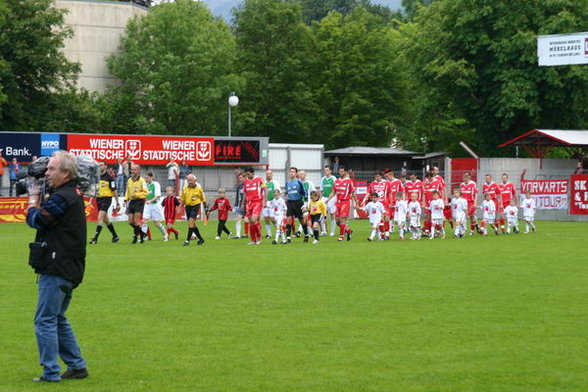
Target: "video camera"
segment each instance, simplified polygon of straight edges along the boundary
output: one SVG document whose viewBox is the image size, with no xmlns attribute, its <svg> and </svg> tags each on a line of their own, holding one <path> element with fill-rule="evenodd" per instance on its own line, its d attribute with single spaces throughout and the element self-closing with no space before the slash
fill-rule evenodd
<svg viewBox="0 0 588 392">
<path fill-rule="evenodd" d="M 43 194 L 46 190 L 45 175 L 50 158 L 48 155 L 37 159 L 28 166 L 26 171 L 21 171 L 17 174 L 16 191 L 17 197 L 27 193 L 30 185 L 37 183 L 40 187 Z M 81 191 L 85 194 L 91 193 L 95 186 L 99 181 L 100 177 L 98 164 L 95 160 L 88 156 L 83 155 L 81 156 L 76 156 L 78 175 L 76 182 Z"/>
</svg>

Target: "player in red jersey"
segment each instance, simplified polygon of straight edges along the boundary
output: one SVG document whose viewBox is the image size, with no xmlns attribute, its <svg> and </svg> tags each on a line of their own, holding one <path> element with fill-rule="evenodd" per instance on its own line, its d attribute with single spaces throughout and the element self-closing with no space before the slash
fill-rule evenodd
<svg viewBox="0 0 588 392">
<path fill-rule="evenodd" d="M 499 222 L 500 228 L 502 233 L 506 233 L 504 208 L 510 205 L 511 200 L 515 199 L 515 205 L 518 205 L 516 195 L 516 189 L 514 185 L 509 180 L 508 174 L 504 173 L 502 175 L 502 183 L 497 185 L 500 193 L 500 202 L 497 207 L 497 209 L 500 214 Z"/>
<path fill-rule="evenodd" d="M 376 172 L 374 176 L 374 180 L 368 185 L 367 192 L 363 200 L 362 204 L 365 206 L 371 199 L 371 195 L 375 193 L 378 194 L 378 201 L 382 203 L 385 207 L 390 203 L 388 202 L 390 189 L 389 188 L 389 182 L 383 178 L 383 172 Z M 390 223 L 391 216 L 387 213 L 383 215 L 383 220 L 379 226 L 379 230 L 383 239 L 389 239 L 389 231 Z M 387 207 L 385 211 L 388 211 Z"/>
<path fill-rule="evenodd" d="M 431 212 L 429 207 L 432 200 L 435 192 L 441 195 L 441 190 L 442 184 L 438 180 L 434 178 L 433 172 L 427 172 L 423 186 L 423 206 L 425 210 L 424 227 L 425 232 L 427 236 L 431 228 Z"/>
<path fill-rule="evenodd" d="M 414 173 L 410 173 L 409 180 L 404 183 L 407 200 L 413 200 L 412 194 L 416 194 L 416 200 L 422 200 L 423 190 L 423 182 L 416 177 L 418 176 Z"/>
<path fill-rule="evenodd" d="M 447 201 L 446 193 L 445 188 L 446 190 L 446 184 L 443 177 L 439 175 L 439 169 L 437 166 L 433 166 L 431 170 L 433 174 L 433 179 L 439 182 L 440 184 L 440 198 L 445 201 Z"/>
<path fill-rule="evenodd" d="M 340 166 L 339 171 L 339 178 L 335 180 L 334 189 L 334 193 L 331 194 L 327 202 L 335 196 L 336 196 L 336 222 L 340 229 L 340 234 L 338 241 L 342 242 L 345 235 L 349 241 L 353 232 L 348 226 L 347 222 L 351 208 L 351 202 L 353 201 L 357 207 L 358 203 L 355 194 L 355 188 L 353 182 L 349 177 L 347 170 L 344 166 Z"/>
<path fill-rule="evenodd" d="M 474 230 L 479 231 L 480 230 L 476 219 L 476 207 L 478 200 L 478 191 L 477 184 L 471 180 L 471 174 L 468 172 L 463 174 L 463 181 L 459 187 L 463 198 L 467 201 L 468 205 L 467 215 L 470 222 L 470 236 L 473 235 Z"/>
<path fill-rule="evenodd" d="M 166 196 L 163 200 L 162 203 L 164 211 L 164 216 L 166 223 L 167 232 L 168 236 L 172 233 L 175 235 L 176 241 L 179 237 L 179 231 L 174 228 L 173 225 L 176 219 L 177 209 L 180 204 L 178 199 L 174 193 L 174 187 L 168 186 L 166 189 Z"/>
<path fill-rule="evenodd" d="M 261 244 L 261 231 L 260 216 L 266 201 L 265 183 L 262 177 L 255 176 L 253 167 L 248 167 L 244 169 L 244 175 L 245 179 L 244 186 L 246 217 L 249 221 L 250 226 L 249 229 L 251 241 L 250 244 Z"/>
<path fill-rule="evenodd" d="M 217 235 L 214 240 L 219 240 L 224 231 L 230 239 L 231 233 L 226 226 L 226 221 L 228 220 L 228 216 L 233 207 L 231 205 L 230 201 L 225 197 L 226 193 L 225 188 L 220 188 L 218 191 L 218 196 L 213 205 L 206 214 L 208 220 L 212 211 L 218 210 L 218 218 Z"/>
<path fill-rule="evenodd" d="M 490 174 L 486 174 L 485 178 L 485 182 L 482 186 L 482 193 L 485 198 L 486 194 L 490 195 L 490 199 L 494 202 L 497 207 L 498 205 L 498 199 L 500 195 L 500 190 L 497 184 L 493 181 L 492 182 L 492 177 Z"/>
<path fill-rule="evenodd" d="M 395 208 L 397 199 L 397 195 L 400 191 L 404 198 L 405 194 L 405 190 L 401 180 L 396 178 L 393 170 L 387 169 L 385 172 L 387 180 L 389 184 L 389 190 L 387 203 L 385 205 L 388 213 L 392 219 L 395 214 Z M 394 232 L 393 221 L 394 220 L 390 220 L 392 226 L 385 227 L 385 231 Z M 387 235 L 386 239 L 390 239 Z"/>
</svg>

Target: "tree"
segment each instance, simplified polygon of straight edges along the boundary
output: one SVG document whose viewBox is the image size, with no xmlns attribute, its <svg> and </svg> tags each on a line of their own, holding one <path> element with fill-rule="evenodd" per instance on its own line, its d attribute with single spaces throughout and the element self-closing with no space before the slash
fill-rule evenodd
<svg viewBox="0 0 588 392">
<path fill-rule="evenodd" d="M 362 7 L 357 7 L 346 16 L 333 11 L 319 23 L 313 24 L 313 63 L 311 67 L 314 78 L 315 101 L 320 110 L 314 128 L 319 140 L 323 140 L 327 148 L 332 148 L 352 145 L 391 146 L 393 130 L 401 124 L 405 113 L 406 98 L 403 71 L 398 65 L 394 51 L 391 27 L 384 25 L 379 17 L 371 14 Z"/>
<path fill-rule="evenodd" d="M 62 98 L 66 96 L 71 97 L 75 80 L 79 71 L 79 65 L 68 61 L 60 50 L 65 39 L 71 36 L 71 29 L 64 27 L 64 10 L 53 7 L 51 0 L 0 0 L 0 129 L 20 131 L 47 131 L 56 127 L 48 125 L 56 122 L 55 111 L 67 110 L 67 100 Z"/>
<path fill-rule="evenodd" d="M 302 21 L 302 14 L 299 4 L 282 0 L 246 0 L 240 8 L 235 11 L 235 32 L 237 41 L 239 69 L 246 81 L 246 85 L 240 96 L 241 100 L 236 117 L 236 133 L 271 137 L 273 142 L 310 142 L 316 110 L 313 100 L 312 88 L 309 82 L 311 76 L 307 66 L 309 55 L 309 31 Z"/>
<path fill-rule="evenodd" d="M 224 134 L 226 127 L 226 100 L 230 92 L 238 89 L 240 82 L 234 71 L 235 51 L 235 41 L 227 25 L 220 19 L 214 18 L 202 2 L 191 0 L 179 0 L 151 7 L 147 15 L 129 22 L 124 36 L 121 40 L 121 53 L 108 59 L 110 72 L 121 81 L 120 86 L 109 89 L 100 103 L 108 125 L 106 131 L 177 134 Z"/>
<path fill-rule="evenodd" d="M 582 128 L 588 126 L 588 67 L 577 66 L 555 67 L 538 67 L 536 55 L 536 35 L 585 31 L 588 27 L 588 3 L 571 0 L 546 1 L 538 0 L 497 0 L 490 2 L 479 0 L 438 0 L 420 10 L 415 20 L 416 24 L 403 26 L 400 31 L 408 42 L 403 53 L 412 68 L 416 86 L 421 86 L 428 92 L 427 105 L 433 113 L 446 113 L 451 126 L 476 129 L 476 149 L 484 155 L 505 154 L 497 149 L 498 144 L 532 128 Z M 445 133 L 441 128 L 440 137 L 451 137 L 451 132 Z"/>
</svg>

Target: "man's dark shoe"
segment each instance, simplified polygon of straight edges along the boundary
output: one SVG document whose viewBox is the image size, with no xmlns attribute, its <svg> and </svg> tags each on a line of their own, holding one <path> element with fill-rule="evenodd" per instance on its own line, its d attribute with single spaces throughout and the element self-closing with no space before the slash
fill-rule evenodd
<svg viewBox="0 0 588 392">
<path fill-rule="evenodd" d="M 55 380 L 47 379 L 42 376 L 41 377 L 33 378 L 32 381 L 37 382 L 60 382 L 60 380 Z"/>
<path fill-rule="evenodd" d="M 200 238 L 197 243 L 197 245 L 201 245 L 205 243 L 203 242 L 205 242 L 203 238 Z"/>
<path fill-rule="evenodd" d="M 94 238 L 88 243 L 93 244 L 97 244 L 97 240 L 98 239 Z"/>
<path fill-rule="evenodd" d="M 117 236 L 118 237 L 113 237 L 112 239 L 112 243 L 116 243 L 119 242 L 120 238 Z"/>
<path fill-rule="evenodd" d="M 81 379 L 85 378 L 89 376 L 89 374 L 86 368 L 80 369 L 73 369 L 69 368 L 61 375 L 61 379 Z"/>
</svg>

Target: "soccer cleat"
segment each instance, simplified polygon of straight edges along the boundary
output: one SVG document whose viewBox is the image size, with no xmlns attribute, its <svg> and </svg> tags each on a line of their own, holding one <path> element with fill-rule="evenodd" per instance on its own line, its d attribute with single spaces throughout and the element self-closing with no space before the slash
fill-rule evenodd
<svg viewBox="0 0 588 392">
<path fill-rule="evenodd" d="M 262 244 L 262 241 L 259 241 L 255 242 L 255 245 L 259 245 Z"/>
<path fill-rule="evenodd" d="M 342 237 L 344 236 L 339 236 L 338 241 L 341 242 L 342 242 L 344 238 Z"/>
<path fill-rule="evenodd" d="M 353 235 L 353 230 L 349 229 L 347 229 L 346 238 L 347 236 L 347 241 L 350 241 L 351 239 L 352 233 Z"/>
<path fill-rule="evenodd" d="M 219 240 L 222 238 L 220 236 L 216 236 L 215 239 L 215 240 Z"/>
<path fill-rule="evenodd" d="M 324 231 L 320 233 L 320 236 L 323 237 L 327 235 L 327 232 Z"/>
<path fill-rule="evenodd" d="M 137 237 L 138 236 L 134 236 L 132 241 L 131 244 L 136 244 L 138 240 Z"/>
<path fill-rule="evenodd" d="M 233 237 L 233 239 L 239 239 L 242 237 L 238 236 L 234 236 L 236 237 Z"/>
<path fill-rule="evenodd" d="M 331 237 L 335 236 L 335 233 L 333 232 L 328 235 Z"/>
<path fill-rule="evenodd" d="M 313 244 L 319 243 L 319 240 L 318 239 L 314 239 L 312 243 Z"/>
<path fill-rule="evenodd" d="M 187 240 L 185 242 L 184 240 L 183 246 L 187 246 L 191 243 Z"/>
<path fill-rule="evenodd" d="M 45 377 L 41 376 L 42 377 L 33 378 L 32 381 L 35 382 L 44 383 L 42 382 L 57 383 L 61 381 L 59 379 L 55 380 L 47 379 Z"/>
<path fill-rule="evenodd" d="M 265 238 L 269 239 L 273 238 L 269 235 L 266 235 Z"/>
<path fill-rule="evenodd" d="M 175 233 L 174 232 L 175 238 L 177 241 L 179 238 L 179 231 Z"/>
<path fill-rule="evenodd" d="M 274 245 L 278 244 L 279 243 L 275 240 L 273 240 L 272 243 Z"/>
<path fill-rule="evenodd" d="M 205 242 L 203 238 L 200 238 L 197 243 L 197 245 L 201 245 L 205 243 L 203 242 Z"/>
<path fill-rule="evenodd" d="M 368 241 L 372 241 L 372 238 L 368 237 L 367 240 Z"/>
<path fill-rule="evenodd" d="M 303 242 L 307 243 L 309 241 L 309 237 L 307 236 L 305 236 L 303 240 Z"/>
<path fill-rule="evenodd" d="M 120 239 L 118 236 L 117 237 L 113 237 L 112 239 L 112 243 L 118 243 Z"/>
<path fill-rule="evenodd" d="M 284 240 L 283 242 L 282 240 L 282 244 L 287 244 L 288 242 Z"/>
<path fill-rule="evenodd" d="M 248 245 L 254 245 L 257 243 L 253 241 L 251 241 L 246 244 Z"/>
<path fill-rule="evenodd" d="M 91 244 L 96 244 L 97 243 L 97 239 L 95 238 L 94 238 L 88 243 Z"/>
<path fill-rule="evenodd" d="M 168 235 L 165 235 L 163 239 L 164 242 L 167 242 L 169 239 Z"/>
<path fill-rule="evenodd" d="M 291 237 L 287 237 L 286 240 L 287 243 L 291 243 Z"/>
</svg>

